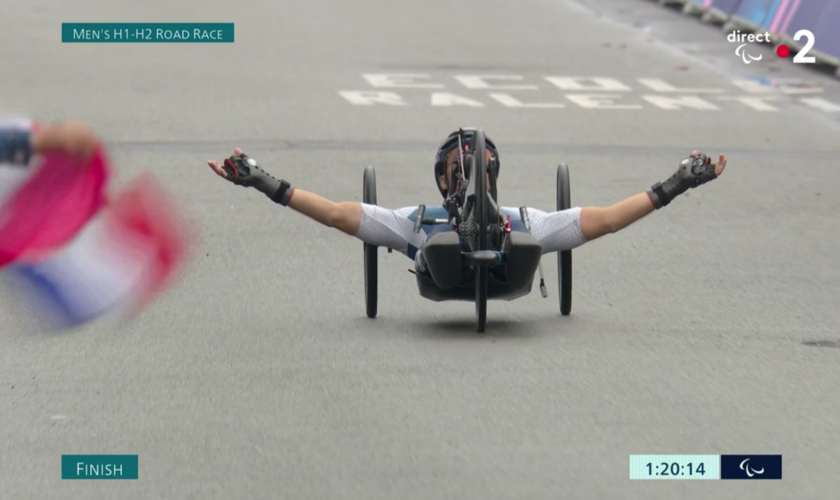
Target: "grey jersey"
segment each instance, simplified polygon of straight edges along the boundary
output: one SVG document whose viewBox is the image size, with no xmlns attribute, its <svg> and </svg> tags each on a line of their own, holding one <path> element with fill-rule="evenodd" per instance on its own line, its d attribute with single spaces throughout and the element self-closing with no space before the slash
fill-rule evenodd
<svg viewBox="0 0 840 500">
<path fill-rule="evenodd" d="M 362 218 L 356 237 L 369 244 L 389 248 L 402 253 L 414 260 L 417 251 L 422 245 L 433 226 L 423 224 L 419 233 L 413 232 L 419 207 L 407 207 L 394 210 L 362 203 Z M 537 209 L 527 208 L 532 236 L 541 244 L 544 254 L 576 248 L 586 242 L 580 227 L 580 208 L 576 207 L 568 210 L 548 213 Z M 446 218 L 446 211 L 441 207 L 427 207 L 424 218 Z M 501 209 L 514 220 L 521 219 L 518 208 L 504 207 Z"/>
</svg>

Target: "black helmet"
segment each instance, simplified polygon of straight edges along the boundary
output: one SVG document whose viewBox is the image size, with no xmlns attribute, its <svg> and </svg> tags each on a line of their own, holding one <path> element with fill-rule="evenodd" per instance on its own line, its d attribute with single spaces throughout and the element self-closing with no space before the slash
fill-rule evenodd
<svg viewBox="0 0 840 500">
<path fill-rule="evenodd" d="M 437 151 L 436 155 L 434 168 L 435 182 L 444 198 L 448 195 L 445 190 L 440 189 L 439 180 L 440 176 L 444 174 L 445 170 L 445 161 L 447 157 L 452 151 L 458 147 L 460 130 L 451 133 L 440 145 Z M 500 167 L 500 163 L 498 151 L 494 143 L 489 137 L 485 137 L 486 141 L 486 148 L 490 151 L 493 156 L 495 161 L 490 165 L 493 170 L 494 177 L 498 178 Z M 466 141 L 470 141 L 477 129 L 473 128 L 462 128 Z"/>
</svg>

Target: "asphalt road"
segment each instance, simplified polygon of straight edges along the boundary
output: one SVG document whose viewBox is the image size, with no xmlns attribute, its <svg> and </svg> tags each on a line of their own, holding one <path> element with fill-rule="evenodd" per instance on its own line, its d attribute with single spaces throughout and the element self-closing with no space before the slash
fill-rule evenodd
<svg viewBox="0 0 840 500">
<path fill-rule="evenodd" d="M 120 182 L 150 170 L 167 183 L 202 234 L 199 249 L 179 284 L 134 323 L 118 327 L 100 325 L 61 335 L 44 333 L 22 320 L 13 300 L 4 295 L 0 328 L 0 497 L 11 500 L 358 499 L 828 499 L 838 492 L 840 349 L 806 345 L 815 341 L 838 341 L 838 127 L 828 102 L 840 103 L 837 80 L 774 61 L 745 66 L 719 31 L 645 1 L 475 0 L 250 1 L 201 3 L 112 0 L 4 2 L 0 54 L 6 74 L 0 83 L 1 104 L 44 118 L 72 117 L 89 121 L 103 133 L 121 167 Z M 729 156 L 727 175 L 620 233 L 576 250 L 573 315 L 559 316 L 555 259 L 545 260 L 551 295 L 490 304 L 487 334 L 475 334 L 471 304 L 436 304 L 419 298 L 407 258 L 393 254 L 380 258 L 380 317 L 365 318 L 361 244 L 214 177 L 203 163 L 241 145 L 273 174 L 336 200 L 359 200 L 363 166 L 377 167 L 380 204 L 395 207 L 436 201 L 430 170 L 436 144 L 458 126 L 482 126 L 502 148 L 500 190 L 504 203 L 553 209 L 555 165 L 570 163 L 575 205 L 610 204 L 668 177 L 681 158 L 693 148 Z M 628 481 L 629 454 L 783 454 L 783 481 Z M 237 39 L 230 45 L 60 44 L 60 22 L 236 22 Z M 61 481 L 60 454 L 139 454 L 139 481 Z M 546 80 L 546 76 L 611 77 L 631 89 L 606 92 L 625 109 L 588 109 Z M 753 95 L 731 81 L 757 77 L 806 81 L 771 90 L 773 111 L 734 99 Z M 456 75 L 521 75 L 505 84 L 538 85 L 536 90 L 468 89 Z M 376 88 L 362 74 L 426 74 L 413 80 L 444 88 Z M 694 95 L 693 108 L 674 109 L 661 85 L 637 79 L 658 79 L 679 88 L 723 89 Z M 369 95 L 339 92 L 392 92 L 384 104 L 352 104 Z M 563 103 L 564 107 L 517 107 L 516 103 Z"/>
</svg>

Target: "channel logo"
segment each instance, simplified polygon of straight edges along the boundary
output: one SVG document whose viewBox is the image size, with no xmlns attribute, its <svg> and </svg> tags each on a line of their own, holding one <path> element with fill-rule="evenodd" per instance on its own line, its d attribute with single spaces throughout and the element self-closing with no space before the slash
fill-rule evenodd
<svg viewBox="0 0 840 500">
<path fill-rule="evenodd" d="M 740 44 L 735 48 L 735 55 L 748 65 L 754 62 L 761 61 L 763 56 L 758 47 L 749 48 L 752 43 L 773 43 L 772 36 L 769 32 L 759 33 L 744 33 L 739 30 L 735 30 L 727 35 L 727 42 Z M 793 39 L 797 42 L 804 39 L 805 42 L 801 49 L 794 55 L 792 61 L 797 64 L 814 64 L 817 59 L 813 56 L 808 56 L 808 54 L 814 46 L 815 40 L 814 34 L 809 30 L 803 29 L 796 32 Z M 781 58 L 787 58 L 791 53 L 791 49 L 787 45 L 781 44 L 776 47 L 776 55 Z M 752 55 L 753 52 L 758 55 Z"/>
</svg>

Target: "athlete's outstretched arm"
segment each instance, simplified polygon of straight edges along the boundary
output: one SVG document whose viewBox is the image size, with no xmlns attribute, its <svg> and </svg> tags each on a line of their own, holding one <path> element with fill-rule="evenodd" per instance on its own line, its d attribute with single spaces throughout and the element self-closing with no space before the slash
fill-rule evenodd
<svg viewBox="0 0 840 500">
<path fill-rule="evenodd" d="M 328 227 L 337 229 L 352 236 L 356 235 L 359 229 L 362 215 L 361 204 L 356 202 L 335 202 L 313 192 L 287 186 L 282 194 L 286 200 L 272 198 L 282 187 L 282 181 L 277 180 L 255 165 L 248 165 L 249 158 L 245 156 L 240 148 L 235 148 L 233 157 L 225 160 L 223 165 L 214 160 L 208 161 L 208 164 L 215 173 L 239 185 L 256 188 L 271 198 L 276 201 Z M 243 176 L 243 168 L 253 167 L 255 171 L 249 171 Z M 244 165 L 235 165 L 239 158 Z"/>
<path fill-rule="evenodd" d="M 315 193 L 296 188 L 294 188 L 293 195 L 289 198 L 288 206 L 298 212 L 326 226 L 337 229 L 351 236 L 357 236 L 362 216 L 362 204 L 357 202 L 334 202 Z"/>
<path fill-rule="evenodd" d="M 632 196 L 608 207 L 586 207 L 548 213 L 533 209 L 528 209 L 532 223 L 532 233 L 542 245 L 545 253 L 568 250 L 575 248 L 585 243 L 622 230 L 656 210 L 667 205 L 676 197 L 691 188 L 699 186 L 716 178 L 723 173 L 727 162 L 725 156 L 720 155 L 717 163 L 712 165 L 710 159 L 704 155 L 699 155 L 695 150 L 691 156 L 682 162 L 676 173 L 664 182 L 655 184 L 649 191 Z"/>
<path fill-rule="evenodd" d="M 0 123 L 0 163 L 27 165 L 32 154 L 42 154 L 50 151 L 63 150 L 71 154 L 87 158 L 92 154 L 100 142 L 99 138 L 93 130 L 84 124 L 69 121 L 35 126 L 28 120 L 23 118 L 1 118 Z"/>
<path fill-rule="evenodd" d="M 218 175 L 237 185 L 256 188 L 275 202 L 288 207 L 328 227 L 337 229 L 370 244 L 404 252 L 410 243 L 416 245 L 418 236 L 413 231 L 413 224 L 407 216 L 411 209 L 392 210 L 381 207 L 355 202 L 335 202 L 313 192 L 293 187 L 285 181 L 276 179 L 259 167 L 255 161 L 236 148 L 233 155 L 221 164 L 216 161 L 207 161 L 210 168 Z"/>
<path fill-rule="evenodd" d="M 714 179 L 723 174 L 727 161 L 725 155 L 720 155 L 716 165 L 711 165 L 711 159 L 705 156 L 699 157 L 697 152 L 693 150 L 688 161 L 683 163 L 675 174 L 665 183 L 655 185 L 650 191 L 634 195 L 608 207 L 585 207 L 581 209 L 580 220 L 581 231 L 586 240 L 590 241 L 605 235 L 617 232 L 625 228 L 656 210 L 668 204 L 675 197 L 689 189 Z"/>
<path fill-rule="evenodd" d="M 605 235 L 617 232 L 653 212 L 655 208 L 653 201 L 647 193 L 639 193 L 608 207 L 582 207 L 580 215 L 580 226 L 582 235 L 588 242 Z"/>
<path fill-rule="evenodd" d="M 77 155 L 86 158 L 91 156 L 100 142 L 98 135 L 88 126 L 79 122 L 66 121 L 40 126 L 33 131 L 31 140 L 33 152 L 38 154 L 53 150 L 63 150 L 73 155 Z"/>
</svg>

